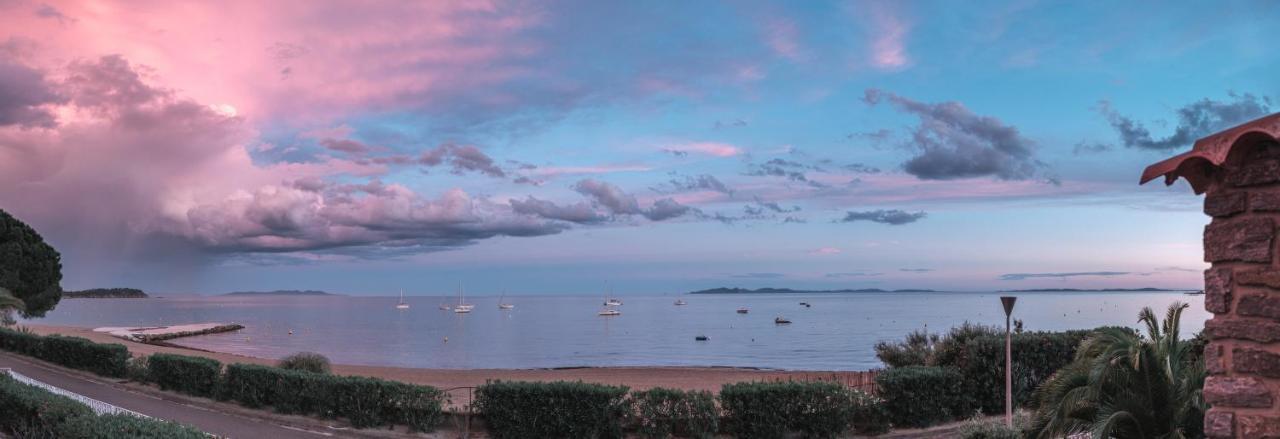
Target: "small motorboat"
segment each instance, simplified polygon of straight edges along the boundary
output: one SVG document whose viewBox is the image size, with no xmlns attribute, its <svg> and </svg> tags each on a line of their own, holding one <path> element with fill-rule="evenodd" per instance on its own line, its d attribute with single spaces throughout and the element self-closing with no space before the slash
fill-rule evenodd
<svg viewBox="0 0 1280 439">
<path fill-rule="evenodd" d="M 775 324 L 781 325 L 784 324 L 789 324 L 793 323 L 789 320 L 783 317 L 780 316 L 775 318 Z"/>
<path fill-rule="evenodd" d="M 606 308 L 598 312 L 598 316 L 618 316 L 622 313 L 618 310 L 610 308 Z"/>
<path fill-rule="evenodd" d="M 740 307 L 742 308 L 739 308 L 735 311 L 739 314 L 747 314 L 749 311 L 749 309 L 745 307 Z"/>
<path fill-rule="evenodd" d="M 442 304 L 440 305 L 439 305 L 438 309 L 448 311 L 448 310 L 452 310 L 452 308 L 450 305 L 446 304 Z"/>
<path fill-rule="evenodd" d="M 698 341 L 708 341 L 709 339 L 707 336 L 703 335 L 697 335 L 699 336 L 695 336 L 695 340 Z"/>
<path fill-rule="evenodd" d="M 676 300 L 674 303 L 675 306 L 682 306 L 687 305 L 687 302 L 683 300 Z"/>
</svg>

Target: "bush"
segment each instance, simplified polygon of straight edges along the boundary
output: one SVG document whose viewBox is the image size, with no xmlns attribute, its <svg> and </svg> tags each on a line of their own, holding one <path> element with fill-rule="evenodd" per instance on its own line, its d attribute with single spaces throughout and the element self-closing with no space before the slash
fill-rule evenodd
<svg viewBox="0 0 1280 439">
<path fill-rule="evenodd" d="M 148 360 L 149 377 L 157 383 L 162 390 L 171 390 L 191 395 L 205 397 L 212 397 L 218 384 L 221 371 L 221 363 L 216 360 L 202 357 L 197 357 L 168 354 L 154 354 Z"/>
<path fill-rule="evenodd" d="M 849 397 L 852 405 L 851 420 L 855 432 L 865 435 L 875 435 L 884 433 L 889 431 L 891 424 L 891 420 L 883 399 L 859 390 L 849 390 Z"/>
<path fill-rule="evenodd" d="M 36 356 L 39 351 L 42 337 L 29 332 L 3 328 L 0 328 L 0 349 L 25 355 L 32 356 Z"/>
<path fill-rule="evenodd" d="M 835 437 L 847 431 L 859 421 L 864 422 L 868 431 L 882 430 L 884 426 L 875 426 L 878 410 L 873 408 L 879 401 L 864 394 L 847 388 L 837 383 L 823 382 L 749 382 L 723 385 L 720 395 L 720 401 L 725 414 L 725 430 L 736 437 L 751 438 L 783 438 L 788 432 L 796 431 L 807 437 Z M 855 419 L 855 415 L 863 415 L 866 419 Z"/>
<path fill-rule="evenodd" d="M 51 393 L 41 388 L 21 383 L 15 380 L 7 374 L 0 374 L 0 428 L 17 437 L 60 437 L 55 432 L 56 427 L 70 418 L 81 416 L 93 416 L 93 412 L 86 406 L 69 398 Z"/>
<path fill-rule="evenodd" d="M 148 356 L 131 357 L 126 364 L 126 378 L 132 381 L 140 383 L 147 383 L 151 382 Z"/>
<path fill-rule="evenodd" d="M 1002 331 L 994 327 L 971 323 L 966 321 L 962 325 L 952 328 L 944 335 L 932 334 L 925 330 L 916 330 L 909 333 L 903 341 L 898 342 L 880 341 L 874 347 L 877 357 L 888 367 L 925 366 L 937 366 L 948 361 L 948 356 L 953 354 L 969 340 L 980 337 L 1002 335 Z"/>
<path fill-rule="evenodd" d="M 1026 436 L 1023 431 L 1029 423 L 1026 413 L 1019 412 L 1014 414 L 1013 427 L 1006 426 L 1003 419 L 996 420 L 977 417 L 971 419 L 963 424 L 959 430 L 959 434 L 962 439 L 1021 439 Z"/>
<path fill-rule="evenodd" d="M 231 400 L 252 408 L 271 406 L 281 413 L 317 416 L 327 418 L 345 417 L 357 428 L 403 424 L 415 431 L 432 431 L 443 419 L 444 393 L 435 388 L 364 377 L 336 376 L 250 364 L 233 364 L 228 366 L 219 397 L 225 400 Z"/>
<path fill-rule="evenodd" d="M 964 391 L 964 376 L 954 370 L 938 367 L 910 366 L 889 369 L 879 373 L 876 378 L 879 393 L 885 400 L 885 406 L 890 415 L 893 425 L 908 427 L 925 427 L 968 415 L 974 406 L 973 401 Z"/>
<path fill-rule="evenodd" d="M 57 437 L 61 439 L 203 439 L 208 437 L 199 430 L 181 424 L 153 419 L 147 419 L 123 414 L 97 416 L 92 415 L 74 417 L 56 427 Z"/>
<path fill-rule="evenodd" d="M 83 338 L 54 335 L 48 336 L 41 336 L 28 332 L 0 328 L 0 349 L 34 357 L 69 368 L 89 371 L 106 377 L 124 377 L 126 370 L 126 363 L 130 357 L 126 347 L 120 344 L 99 344 Z"/>
<path fill-rule="evenodd" d="M 494 438 L 569 437 L 577 438 L 622 437 L 621 420 L 626 416 L 627 408 L 624 399 L 627 393 L 627 387 L 590 384 L 579 382 L 515 382 L 493 381 L 477 388 L 475 406 L 485 418 L 491 434 Z"/>
<path fill-rule="evenodd" d="M 634 392 L 630 395 L 633 420 L 641 437 L 650 438 L 667 438 L 673 435 L 694 438 L 712 438 L 718 430 L 719 414 L 716 408 L 714 396 L 710 392 L 702 391 L 686 391 L 674 389 L 654 388 L 649 390 Z"/>
<path fill-rule="evenodd" d="M 129 353 L 126 347 L 120 344 L 99 344 L 83 338 L 54 335 L 42 337 L 37 357 L 50 362 L 71 368 L 89 371 L 106 377 L 125 377 L 126 365 L 129 358 Z"/>
<path fill-rule="evenodd" d="M 327 374 L 330 372 L 330 362 L 326 357 L 320 354 L 311 352 L 300 352 L 287 356 L 279 361 L 278 367 L 291 370 L 299 370 L 316 373 Z"/>
<path fill-rule="evenodd" d="M 978 410 L 990 414 L 1004 413 L 1005 349 L 1005 337 L 1001 334 L 975 337 L 962 345 L 947 346 L 947 352 L 939 354 L 939 366 L 953 368 L 965 377 L 964 391 L 974 398 Z M 1015 406 L 1024 406 L 1033 402 L 1033 391 L 1056 371 L 1073 361 L 1077 346 L 1093 331 L 1078 330 L 1061 332 L 1029 332 L 1012 335 L 1013 369 L 1013 393 Z"/>
</svg>

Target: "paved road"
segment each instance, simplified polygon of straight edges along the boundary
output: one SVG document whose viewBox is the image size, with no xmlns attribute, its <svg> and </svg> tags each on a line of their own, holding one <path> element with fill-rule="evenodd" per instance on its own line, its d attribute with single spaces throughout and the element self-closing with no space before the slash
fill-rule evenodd
<svg viewBox="0 0 1280 439">
<path fill-rule="evenodd" d="M 318 439 L 332 436 L 327 432 L 307 431 L 275 424 L 266 421 L 194 406 L 178 401 L 172 401 L 141 393 L 107 382 L 72 374 L 39 364 L 29 359 L 8 353 L 0 352 L 0 368 L 10 368 L 33 379 L 91 398 L 153 417 L 185 423 L 217 436 L 236 439 L 247 438 L 292 439 Z"/>
</svg>

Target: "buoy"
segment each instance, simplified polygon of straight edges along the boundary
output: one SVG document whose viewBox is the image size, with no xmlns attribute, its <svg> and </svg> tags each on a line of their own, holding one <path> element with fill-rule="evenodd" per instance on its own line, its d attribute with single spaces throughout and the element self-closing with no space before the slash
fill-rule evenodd
<svg viewBox="0 0 1280 439">
<path fill-rule="evenodd" d="M 293 335 L 293 331 L 291 330 L 289 330 L 288 333 L 289 335 Z"/>
<path fill-rule="evenodd" d="M 443 336 L 443 340 L 446 344 L 449 341 L 447 336 L 445 336 L 444 338 Z"/>
</svg>

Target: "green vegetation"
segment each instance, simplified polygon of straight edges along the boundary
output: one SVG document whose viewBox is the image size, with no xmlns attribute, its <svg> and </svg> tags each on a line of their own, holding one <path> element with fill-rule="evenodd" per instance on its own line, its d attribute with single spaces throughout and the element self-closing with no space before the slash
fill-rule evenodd
<svg viewBox="0 0 1280 439">
<path fill-rule="evenodd" d="M 432 431 L 443 419 L 444 393 L 433 387 L 416 385 L 364 377 L 338 376 L 249 364 L 233 364 L 228 367 L 221 385 L 220 398 L 237 402 L 251 408 L 270 406 L 280 413 L 316 416 L 324 418 L 346 417 L 356 428 L 363 428 L 404 424 L 416 431 Z"/>
<path fill-rule="evenodd" d="M 218 385 L 222 366 L 220 362 L 207 358 L 158 353 L 151 356 L 148 361 L 148 377 L 160 386 L 161 390 L 171 390 L 195 396 L 212 397 Z"/>
<path fill-rule="evenodd" d="M 881 404 L 880 400 L 835 383 L 825 382 L 750 382 L 724 385 L 720 393 L 721 406 L 725 414 L 725 431 L 736 437 L 749 438 L 783 438 L 790 432 L 798 432 L 805 437 L 826 438 L 835 437 L 852 429 L 869 433 L 887 430 L 886 418 L 878 408 Z"/>
<path fill-rule="evenodd" d="M 949 344 L 938 355 L 937 365 L 958 371 L 964 378 L 963 391 L 975 399 L 976 409 L 988 414 L 1004 413 L 1004 360 L 1005 338 L 1002 333 L 997 335 L 978 335 L 960 344 Z M 1071 362 L 1079 345 L 1093 331 L 1065 331 L 1061 332 L 1027 332 L 1012 335 L 1013 367 L 1013 392 L 1015 406 L 1024 406 L 1033 403 L 1033 392 L 1055 372 Z"/>
<path fill-rule="evenodd" d="M 141 290 L 133 288 L 98 288 L 76 291 L 65 291 L 62 297 L 69 298 L 148 298 L 149 296 Z"/>
<path fill-rule="evenodd" d="M 16 320 L 13 316 L 14 312 L 25 309 L 25 302 L 15 297 L 6 289 L 0 287 L 0 326 L 8 327 L 16 324 Z"/>
<path fill-rule="evenodd" d="M 970 415 L 973 411 L 974 399 L 964 391 L 965 377 L 953 369 L 933 366 L 907 366 L 887 369 L 878 374 L 876 380 L 880 395 L 885 401 L 885 408 L 890 414 L 894 426 L 925 427 Z"/>
<path fill-rule="evenodd" d="M 41 388 L 18 382 L 6 374 L 0 374 L 0 431 L 20 438 L 36 438 L 53 437 L 63 439 L 118 439 L 205 438 L 204 434 L 198 430 L 178 424 L 124 415 L 110 415 L 98 416 L 87 406 L 64 396 L 54 394 Z"/>
<path fill-rule="evenodd" d="M 605 438 L 622 438 L 622 422 L 628 412 L 626 401 L 627 387 L 590 384 L 579 382 L 517 382 L 493 381 L 477 388 L 475 406 L 485 418 L 491 436 L 497 439 L 508 439 L 542 437 Z"/>
<path fill-rule="evenodd" d="M 31 356 L 70 368 L 89 371 L 107 377 L 125 377 L 126 365 L 129 355 L 127 348 L 119 344 L 98 344 L 82 338 L 55 335 L 41 336 L 26 332 L 0 328 L 0 349 Z"/>
<path fill-rule="evenodd" d="M 1145 337 L 1121 328 L 1104 328 L 1089 336 L 1081 345 L 1075 361 L 1052 376 L 1037 393 L 1039 404 L 1031 431 L 1032 437 L 1059 437 L 1087 431 L 1094 437 L 1121 438 L 1184 438 L 1202 436 L 1204 412 L 1207 408 L 1201 393 L 1205 375 L 1199 344 L 1194 340 L 1179 340 L 1180 317 L 1187 304 L 1175 303 L 1169 307 L 1162 323 L 1148 307 L 1139 313 L 1140 321 L 1146 325 Z"/>
<path fill-rule="evenodd" d="M 315 373 L 326 374 L 330 373 L 330 361 L 324 356 L 320 354 L 311 352 L 299 352 L 285 357 L 279 361 L 277 366 L 284 369 L 305 371 Z"/>
<path fill-rule="evenodd" d="M 1025 438 L 1024 431 L 1029 427 L 1029 418 L 1025 412 L 1018 412 L 1014 414 L 1012 427 L 1006 426 L 1003 417 L 996 419 L 987 419 L 976 417 L 965 422 L 959 430 L 959 436 L 963 439 L 1021 439 Z"/>
<path fill-rule="evenodd" d="M 54 308 L 61 298 L 62 291 L 59 284 L 62 278 L 60 256 L 56 250 L 44 242 L 43 238 L 32 228 L 0 209 L 0 288 L 8 291 L 10 295 L 22 301 L 24 305 L 17 310 L 25 317 L 43 317 L 46 312 Z"/>
<path fill-rule="evenodd" d="M 676 389 L 654 388 L 649 390 L 632 392 L 630 398 L 633 409 L 632 422 L 641 437 L 648 438 L 667 438 L 674 436 L 702 439 L 712 438 L 718 430 L 719 422 L 719 414 L 716 408 L 714 394 L 706 391 L 685 391 Z"/>
</svg>

